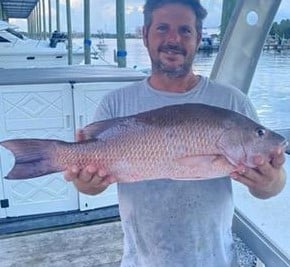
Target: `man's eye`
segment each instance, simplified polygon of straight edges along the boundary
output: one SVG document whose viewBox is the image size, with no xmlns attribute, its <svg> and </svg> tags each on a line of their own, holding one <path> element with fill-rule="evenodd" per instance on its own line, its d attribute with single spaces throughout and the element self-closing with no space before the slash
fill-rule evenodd
<svg viewBox="0 0 290 267">
<path fill-rule="evenodd" d="M 161 32 L 165 32 L 167 29 L 167 27 L 165 26 L 158 26 L 157 29 L 157 31 Z"/>
<path fill-rule="evenodd" d="M 192 34 L 192 30 L 186 27 L 184 27 L 180 29 L 180 32 L 185 35 L 191 35 Z"/>
</svg>

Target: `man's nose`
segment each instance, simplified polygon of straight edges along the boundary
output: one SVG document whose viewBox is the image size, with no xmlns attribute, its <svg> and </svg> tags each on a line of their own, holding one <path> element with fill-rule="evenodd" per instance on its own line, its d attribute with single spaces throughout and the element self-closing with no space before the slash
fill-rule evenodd
<svg viewBox="0 0 290 267">
<path fill-rule="evenodd" d="M 173 42 L 173 43 L 181 41 L 180 40 L 180 36 L 178 32 L 179 31 L 177 31 L 173 29 L 168 31 L 167 40 L 169 42 Z"/>
</svg>

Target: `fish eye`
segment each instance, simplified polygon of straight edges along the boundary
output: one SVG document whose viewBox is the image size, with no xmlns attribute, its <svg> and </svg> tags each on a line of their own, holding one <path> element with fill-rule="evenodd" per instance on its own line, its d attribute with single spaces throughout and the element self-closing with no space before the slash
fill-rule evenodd
<svg viewBox="0 0 290 267">
<path fill-rule="evenodd" d="M 264 137 L 266 133 L 266 129 L 264 128 L 257 128 L 256 131 L 257 136 L 260 137 Z"/>
</svg>

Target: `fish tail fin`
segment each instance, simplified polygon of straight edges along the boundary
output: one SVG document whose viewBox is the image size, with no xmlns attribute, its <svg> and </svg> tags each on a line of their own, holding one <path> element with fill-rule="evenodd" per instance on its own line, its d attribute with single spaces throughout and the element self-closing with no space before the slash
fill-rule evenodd
<svg viewBox="0 0 290 267">
<path fill-rule="evenodd" d="M 0 145 L 4 147 L 12 152 L 15 158 L 15 162 L 13 167 L 6 177 L 3 178 L 10 179 L 24 179 L 33 178 L 63 170 L 63 166 L 59 164 L 57 159 L 56 148 L 64 142 L 56 140 L 34 139 L 14 139 L 1 142 L 0 141 Z"/>
</svg>

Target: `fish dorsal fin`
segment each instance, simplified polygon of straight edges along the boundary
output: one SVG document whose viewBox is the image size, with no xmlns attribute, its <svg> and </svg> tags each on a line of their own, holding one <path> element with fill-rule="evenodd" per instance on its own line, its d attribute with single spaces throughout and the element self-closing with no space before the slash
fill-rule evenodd
<svg viewBox="0 0 290 267">
<path fill-rule="evenodd" d="M 88 125 L 83 128 L 83 133 L 85 137 L 85 139 L 97 139 L 99 135 L 110 128 L 116 124 L 116 122 L 120 121 L 120 118 L 112 118 L 114 119 L 110 119 L 101 121 L 97 121 L 92 123 Z"/>
</svg>

